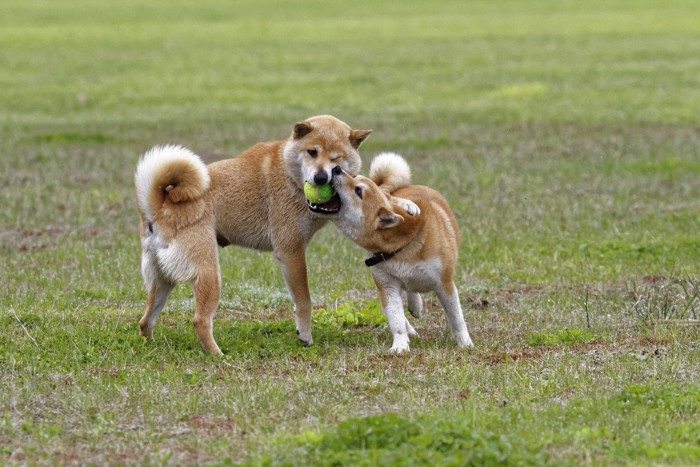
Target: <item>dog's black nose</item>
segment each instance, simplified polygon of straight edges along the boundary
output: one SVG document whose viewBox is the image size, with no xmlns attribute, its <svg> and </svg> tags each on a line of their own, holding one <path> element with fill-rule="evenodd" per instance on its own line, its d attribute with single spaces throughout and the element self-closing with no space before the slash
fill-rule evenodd
<svg viewBox="0 0 700 467">
<path fill-rule="evenodd" d="M 318 186 L 325 185 L 328 181 L 328 177 L 326 173 L 324 172 L 320 172 L 316 174 L 315 174 L 313 179 L 315 184 Z"/>
<path fill-rule="evenodd" d="M 341 174 L 342 172 L 342 168 L 338 165 L 339 166 L 335 166 L 332 170 L 332 174 L 333 176 L 337 176 Z"/>
</svg>

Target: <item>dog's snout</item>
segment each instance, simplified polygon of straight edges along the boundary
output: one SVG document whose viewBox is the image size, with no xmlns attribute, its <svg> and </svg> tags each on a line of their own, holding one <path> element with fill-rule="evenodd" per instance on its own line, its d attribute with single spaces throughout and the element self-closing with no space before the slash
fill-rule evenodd
<svg viewBox="0 0 700 467">
<path fill-rule="evenodd" d="M 320 172 L 316 174 L 315 174 L 313 178 L 314 182 L 317 186 L 325 185 L 328 181 L 328 175 L 324 172 Z"/>
<path fill-rule="evenodd" d="M 332 169 L 332 174 L 333 176 L 337 176 L 341 174 L 342 172 L 342 168 L 338 165 Z"/>
</svg>

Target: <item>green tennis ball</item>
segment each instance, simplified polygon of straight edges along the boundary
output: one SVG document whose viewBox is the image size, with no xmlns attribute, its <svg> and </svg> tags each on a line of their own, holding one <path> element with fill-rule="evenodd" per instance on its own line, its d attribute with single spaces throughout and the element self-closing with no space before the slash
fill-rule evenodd
<svg viewBox="0 0 700 467">
<path fill-rule="evenodd" d="M 327 202 L 334 196 L 334 191 L 331 185 L 329 184 L 319 186 L 315 186 L 311 184 L 307 181 L 304 186 L 304 193 L 306 198 L 311 202 L 315 204 L 322 204 Z"/>
</svg>

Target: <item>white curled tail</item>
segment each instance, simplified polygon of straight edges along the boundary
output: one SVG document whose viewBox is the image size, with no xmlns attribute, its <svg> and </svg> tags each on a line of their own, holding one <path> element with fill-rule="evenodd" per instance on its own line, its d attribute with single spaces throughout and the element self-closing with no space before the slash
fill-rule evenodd
<svg viewBox="0 0 700 467">
<path fill-rule="evenodd" d="M 369 172 L 369 178 L 373 180 L 378 186 L 387 192 L 391 193 L 400 188 L 407 186 L 411 184 L 411 172 L 408 163 L 399 154 L 386 152 L 378 155 L 372 160 Z"/>
<path fill-rule="evenodd" d="M 171 203 L 177 204 L 195 200 L 203 195 L 209 187 L 210 177 L 206 166 L 201 158 L 183 146 L 166 145 L 154 147 L 143 155 L 138 163 L 135 175 L 135 181 L 137 196 L 137 202 L 140 210 L 148 220 L 153 220 L 156 212 L 160 209 L 167 198 Z"/>
</svg>

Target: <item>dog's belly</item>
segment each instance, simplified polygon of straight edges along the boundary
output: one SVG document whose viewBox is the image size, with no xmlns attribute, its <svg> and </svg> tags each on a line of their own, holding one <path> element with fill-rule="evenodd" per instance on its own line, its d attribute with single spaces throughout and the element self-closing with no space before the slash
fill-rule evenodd
<svg viewBox="0 0 700 467">
<path fill-rule="evenodd" d="M 326 224 L 326 219 L 309 216 L 304 204 L 304 209 L 299 216 L 301 221 L 292 217 L 285 224 L 280 227 L 280 222 L 275 223 L 276 227 L 267 222 L 263 223 L 250 221 L 246 223 L 240 222 L 227 228 L 223 226 L 218 226 L 216 233 L 217 244 L 223 248 L 231 244 L 263 251 L 284 250 L 292 250 L 301 246 L 305 247 L 316 232 Z"/>
<path fill-rule="evenodd" d="M 414 262 L 401 261 L 392 259 L 376 266 L 375 274 L 382 278 L 399 282 L 403 289 L 410 291 L 423 293 L 435 290 L 436 287 L 440 280 L 443 267 L 440 258 L 434 258 L 426 261 Z"/>
<path fill-rule="evenodd" d="M 238 233 L 225 235 L 217 231 L 217 242 L 219 246 L 224 247 L 231 245 L 235 245 L 249 248 L 264 251 L 272 251 L 273 249 L 272 242 L 269 236 L 252 233 Z"/>
</svg>

